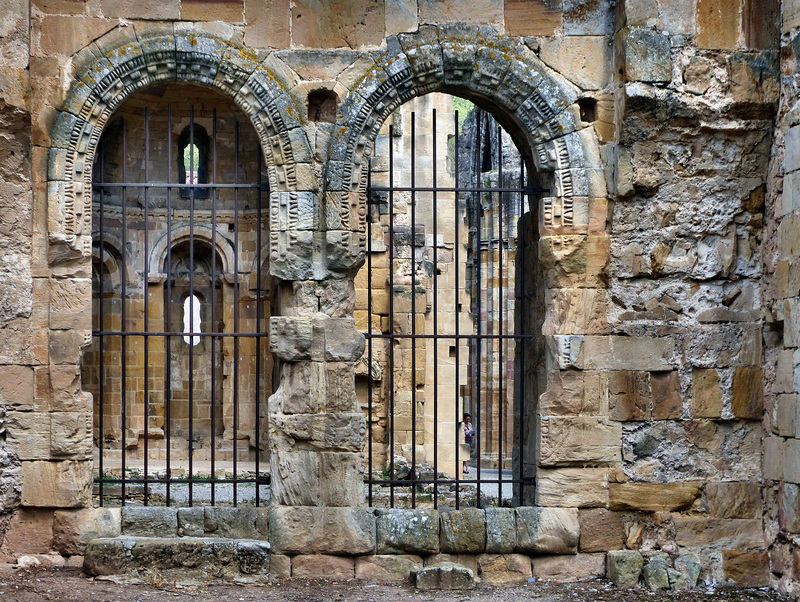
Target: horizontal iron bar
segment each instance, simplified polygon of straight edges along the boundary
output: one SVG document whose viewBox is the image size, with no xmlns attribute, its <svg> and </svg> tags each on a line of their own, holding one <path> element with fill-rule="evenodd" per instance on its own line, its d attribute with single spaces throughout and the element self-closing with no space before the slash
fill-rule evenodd
<svg viewBox="0 0 800 602">
<path fill-rule="evenodd" d="M 133 483 L 136 484 L 176 484 L 186 483 L 233 484 L 251 483 L 266 484 L 270 484 L 271 477 L 233 479 L 185 478 L 150 478 L 146 479 L 140 478 L 136 479 L 132 478 L 118 479 L 96 479 L 92 482 L 96 484 L 118 484 L 123 482 L 127 484 Z"/>
<path fill-rule="evenodd" d="M 236 184 L 184 184 L 160 182 L 142 182 L 120 183 L 103 183 L 93 182 L 92 187 L 96 189 L 111 188 L 145 188 L 152 189 L 156 188 L 171 189 L 195 189 L 199 188 L 206 189 L 257 189 L 268 190 L 266 183 Z"/>
<path fill-rule="evenodd" d="M 192 337 L 196 336 L 203 337 L 218 337 L 222 338 L 229 337 L 259 337 L 268 338 L 268 332 L 256 333 L 198 332 L 166 332 L 144 331 L 92 331 L 92 336 L 114 336 L 137 337 L 164 337 L 183 336 Z"/>
<path fill-rule="evenodd" d="M 536 195 L 545 192 L 549 193 L 549 189 L 544 189 L 537 187 L 424 187 L 418 186 L 410 187 L 370 186 L 367 191 L 382 192 L 498 192 L 519 193 Z"/>
<path fill-rule="evenodd" d="M 368 484 L 375 485 L 414 486 L 420 484 L 466 484 L 497 485 L 502 482 L 496 478 L 490 479 L 470 480 L 440 479 L 436 480 L 430 479 L 400 480 L 376 480 L 368 481 Z M 502 484 L 521 484 L 531 485 L 535 483 L 535 478 L 531 477 L 526 479 L 503 479 Z"/>
<path fill-rule="evenodd" d="M 473 334 L 471 335 L 463 334 L 377 334 L 362 333 L 366 338 L 379 339 L 477 339 L 534 339 L 536 335 L 508 334 L 504 335 L 500 334 Z"/>
</svg>

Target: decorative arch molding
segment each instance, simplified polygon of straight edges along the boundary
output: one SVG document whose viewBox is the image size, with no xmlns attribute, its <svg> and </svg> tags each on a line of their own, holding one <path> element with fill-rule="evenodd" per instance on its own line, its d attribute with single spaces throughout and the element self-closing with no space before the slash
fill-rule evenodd
<svg viewBox="0 0 800 602">
<path fill-rule="evenodd" d="M 399 106 L 417 96 L 439 91 L 467 97 L 492 107 L 506 124 L 511 124 L 527 145 L 538 172 L 552 173 L 554 194 L 566 208 L 602 193 L 590 191 L 590 171 L 601 173 L 601 167 L 594 157 L 598 156 L 596 139 L 583 133 L 577 103 L 580 91 L 550 69 L 519 39 L 499 35 L 490 27 L 457 25 L 445 27 L 424 27 L 417 33 L 400 35 L 387 41 L 388 50 L 376 58 L 374 64 L 341 105 L 326 167 L 324 207 L 330 248 L 337 238 L 347 238 L 350 268 L 360 265 L 366 250 L 366 192 L 369 156 L 380 127 Z M 586 153 L 587 142 L 595 147 Z"/>
<path fill-rule="evenodd" d="M 233 246 L 225 233 L 218 229 L 215 236 L 212 227 L 196 223 L 193 227 L 189 225 L 182 225 L 173 229 L 170 233 L 166 233 L 160 236 L 151 249 L 148 257 L 149 267 L 148 281 L 153 282 L 165 279 L 166 275 L 164 271 L 168 250 L 183 242 L 189 241 L 192 236 L 195 241 L 206 245 L 210 248 L 214 248 L 222 263 L 223 276 L 232 274 L 235 263 L 235 254 Z M 213 241 L 216 245 L 212 246 Z"/>
<path fill-rule="evenodd" d="M 111 32 L 91 46 L 86 48 L 75 57 L 78 73 L 51 130 L 51 146 L 48 157 L 48 225 L 51 247 L 58 247 L 50 254 L 52 263 L 91 255 L 91 213 L 92 169 L 96 148 L 104 128 L 115 109 L 132 94 L 139 90 L 160 82 L 178 82 L 198 84 L 219 90 L 231 97 L 253 123 L 265 155 L 272 195 L 271 205 L 277 205 L 277 198 L 287 194 L 305 193 L 316 199 L 316 194 L 298 184 L 297 170 L 312 160 L 311 150 L 303 126 L 304 114 L 288 91 L 294 84 L 289 70 L 272 54 L 265 56 L 236 46 L 215 36 L 189 30 L 179 31 L 176 25 L 174 33 L 148 36 L 146 32 L 128 32 L 121 28 Z M 272 207 L 273 214 L 282 208 Z"/>
</svg>

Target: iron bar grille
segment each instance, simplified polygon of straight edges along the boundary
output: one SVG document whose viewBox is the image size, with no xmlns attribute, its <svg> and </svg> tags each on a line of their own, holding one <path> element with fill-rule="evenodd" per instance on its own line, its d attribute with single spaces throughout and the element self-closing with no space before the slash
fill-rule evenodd
<svg viewBox="0 0 800 602">
<path fill-rule="evenodd" d="M 265 439 L 266 401 L 272 390 L 272 359 L 268 350 L 266 322 L 270 312 L 266 243 L 268 239 L 268 185 L 262 179 L 261 149 L 254 129 L 226 98 L 204 89 L 171 84 L 136 93 L 118 111 L 100 140 L 93 172 L 93 339 L 82 360 L 83 386 L 94 395 L 95 498 L 98 504 L 181 505 L 263 503 L 268 493 L 268 453 Z"/>
<path fill-rule="evenodd" d="M 530 329 L 520 318 L 516 299 L 525 288 L 526 260 L 518 241 L 522 214 L 531 216 L 524 203 L 539 190 L 525 186 L 527 175 L 517 147 L 488 113 L 463 101 L 460 115 L 451 96 L 431 93 L 400 108 L 377 140 L 368 183 L 368 248 L 366 264 L 356 278 L 356 323 L 368 339 L 365 357 L 356 370 L 357 391 L 368 422 L 367 463 L 368 505 L 395 507 L 516 505 L 529 498 L 534 484 L 528 459 L 532 453 L 526 438 L 525 383 L 535 366 L 525 366 L 526 355 L 533 356 Z M 475 432 L 471 443 L 465 440 L 464 413 L 470 413 Z"/>
</svg>

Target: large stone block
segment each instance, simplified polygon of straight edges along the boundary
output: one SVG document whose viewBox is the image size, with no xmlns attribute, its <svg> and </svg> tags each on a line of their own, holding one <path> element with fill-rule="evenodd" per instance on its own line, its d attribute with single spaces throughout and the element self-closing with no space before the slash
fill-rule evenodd
<svg viewBox="0 0 800 602">
<path fill-rule="evenodd" d="M 679 517 L 673 518 L 676 529 L 676 542 L 681 546 L 689 547 L 712 546 L 724 549 L 762 549 L 764 545 L 764 536 L 762 524 L 760 519 L 699 519 Z"/>
<path fill-rule="evenodd" d="M 461 510 L 443 510 L 439 512 L 440 526 L 440 550 L 444 553 L 484 553 L 486 545 L 486 521 L 484 511 L 476 508 L 469 508 Z"/>
<path fill-rule="evenodd" d="M 562 74 L 573 83 L 584 89 L 591 90 L 597 90 L 605 88 L 609 81 L 612 74 L 612 50 L 608 38 L 601 36 L 570 36 L 546 38 L 540 43 L 540 56 L 543 62 Z"/>
<path fill-rule="evenodd" d="M 548 389 L 540 398 L 540 411 L 543 416 L 556 415 L 593 415 L 599 413 L 601 405 L 601 386 L 599 373 L 593 371 L 571 370 L 555 370 L 549 373 Z"/>
<path fill-rule="evenodd" d="M 623 548 L 624 532 L 623 514 L 600 508 L 596 509 L 583 509 L 579 511 L 579 522 L 580 532 L 579 551 L 584 552 L 604 552 Z"/>
<path fill-rule="evenodd" d="M 383 2 L 378 3 L 367 0 L 358 0 L 354 2 L 343 0 L 326 1 L 318 0 L 299 0 L 293 5 L 291 13 L 291 32 L 293 45 L 306 48 L 351 48 L 356 49 L 366 46 L 379 46 L 384 37 L 385 14 Z M 327 19 L 317 19 L 314 15 L 326 14 Z"/>
<path fill-rule="evenodd" d="M 315 579 L 329 579 L 344 580 L 353 579 L 355 575 L 354 558 L 347 556 L 317 555 L 297 555 L 292 558 L 292 576 L 296 578 Z"/>
<path fill-rule="evenodd" d="M 561 6 L 538 1 L 516 0 L 505 0 L 504 5 L 505 32 L 509 35 L 518 36 L 551 36 L 562 29 L 562 13 Z"/>
<path fill-rule="evenodd" d="M 720 418 L 722 410 L 722 395 L 719 380 L 719 375 L 716 369 L 706 369 L 701 368 L 692 370 L 692 414 L 693 418 Z"/>
<path fill-rule="evenodd" d="M 54 514 L 52 509 L 21 509 L 12 516 L 6 528 L 3 539 L 0 543 L 0 561 L 14 563 L 18 556 L 26 554 L 47 554 L 54 548 Z"/>
<path fill-rule="evenodd" d="M 707 483 L 704 488 L 709 510 L 709 516 L 713 518 L 731 518 L 752 519 L 759 518 L 762 513 L 761 488 L 758 482 L 723 482 L 719 483 Z"/>
<path fill-rule="evenodd" d="M 574 508 L 555 508 L 521 507 L 516 509 L 517 529 L 517 551 L 525 553 L 562 554 L 576 554 L 578 545 L 580 532 L 578 517 L 578 510 Z"/>
<path fill-rule="evenodd" d="M 542 466 L 549 466 L 592 463 L 607 463 L 619 461 L 621 456 L 622 436 L 622 428 L 620 422 L 611 422 L 603 418 L 595 417 L 577 417 L 571 418 L 541 417 L 541 431 L 540 462 Z"/>
<path fill-rule="evenodd" d="M 609 416 L 612 420 L 625 421 L 634 421 L 649 420 L 651 415 L 650 404 L 650 393 L 649 372 L 620 370 L 606 373 L 607 389 L 609 404 Z"/>
<path fill-rule="evenodd" d="M 537 473 L 536 496 L 536 505 L 554 507 L 605 507 L 608 502 L 608 468 L 559 468 L 557 469 L 540 469 Z"/>
<path fill-rule="evenodd" d="M 268 509 L 260 507 L 240 506 L 235 508 L 223 507 L 205 507 L 203 523 L 205 535 L 213 537 L 244 539 L 268 539 Z"/>
<path fill-rule="evenodd" d="M 387 582 L 408 580 L 410 573 L 423 567 L 423 559 L 416 555 L 374 555 L 370 556 L 362 556 L 355 559 L 355 579 Z"/>
<path fill-rule="evenodd" d="M 411 573 L 411 580 L 417 590 L 422 591 L 449 590 L 467 590 L 475 587 L 475 577 L 473 571 L 465 567 L 453 564 L 442 564 L 431 566 L 416 570 Z"/>
<path fill-rule="evenodd" d="M 290 4 L 284 0 L 264 0 L 258 3 L 245 3 L 245 15 L 246 23 L 244 33 L 246 45 L 257 48 L 288 48 L 290 44 Z"/>
<path fill-rule="evenodd" d="M 28 366 L 13 366 L 0 366 L 0 398 L 7 409 L 12 409 L 27 410 L 32 409 L 34 401 L 34 369 Z"/>
<path fill-rule="evenodd" d="M 488 553 L 512 553 L 516 548 L 517 541 L 516 536 L 516 511 L 512 508 L 488 507 L 484 510 L 486 523 L 486 544 L 485 551 Z"/>
<path fill-rule="evenodd" d="M 631 550 L 618 550 L 607 553 L 607 571 L 608 579 L 614 583 L 618 588 L 628 588 L 637 587 L 639 583 L 639 578 L 643 568 L 643 560 L 642 556 L 639 552 Z"/>
<path fill-rule="evenodd" d="M 549 556 L 537 556 L 533 558 L 532 572 L 537 581 L 545 581 L 568 582 L 587 580 L 604 576 L 606 571 L 606 556 L 603 552 L 594 554 L 580 554 L 567 556 L 563 555 Z"/>
<path fill-rule="evenodd" d="M 89 542 L 94 539 L 116 537 L 121 534 L 121 508 L 88 508 L 77 510 L 59 510 L 54 512 L 53 529 L 53 548 L 63 556 L 83 555 Z"/>
<path fill-rule="evenodd" d="M 675 342 L 672 337 L 664 336 L 658 338 L 642 337 L 608 336 L 610 337 L 587 336 L 584 341 L 577 367 L 581 369 L 659 371 L 672 370 L 675 352 Z"/>
<path fill-rule="evenodd" d="M 378 511 L 377 521 L 377 545 L 379 554 L 403 553 L 416 554 L 431 554 L 439 552 L 439 518 L 437 510 L 409 510 L 389 509 Z"/>
<path fill-rule="evenodd" d="M 270 513 L 269 533 L 273 550 L 279 554 L 309 554 L 352 555 L 371 554 L 375 552 L 376 532 L 376 521 L 372 510 L 365 508 L 288 507 L 276 507 Z"/>
<path fill-rule="evenodd" d="M 53 458 L 67 458 L 77 460 L 89 460 L 92 456 L 92 416 L 88 413 L 66 412 L 54 412 L 50 414 L 51 428 L 50 450 Z"/>
<path fill-rule="evenodd" d="M 609 483 L 609 510 L 664 511 L 671 511 L 688 510 L 700 494 L 703 483 L 690 482 L 686 483 Z"/>
<path fill-rule="evenodd" d="M 314 506 L 318 504 L 320 492 L 319 465 L 320 457 L 319 452 L 273 450 L 270 457 L 272 494 L 277 503 L 286 506 Z M 273 435 L 272 442 L 277 439 Z M 272 420 L 271 426 L 275 424 Z"/>
<path fill-rule="evenodd" d="M 778 523 L 781 529 L 792 533 L 800 531 L 800 486 L 790 483 L 782 483 L 780 486 L 780 505 L 778 517 Z"/>
<path fill-rule="evenodd" d="M 739 30 L 741 21 L 739 13 L 739 4 L 728 0 L 698 0 L 697 7 L 697 44 L 699 48 L 710 49 L 734 49 L 738 46 Z"/>
<path fill-rule="evenodd" d="M 518 554 L 483 554 L 478 557 L 479 574 L 483 584 L 492 585 L 506 585 L 518 583 L 526 583 L 532 576 L 531 560 L 529 556 Z"/>
<path fill-rule="evenodd" d="M 50 414 L 43 412 L 24 412 L 8 411 L 6 415 L 5 425 L 6 433 L 6 440 L 21 460 L 45 460 L 51 458 L 51 448 L 50 444 L 51 434 Z"/>
<path fill-rule="evenodd" d="M 664 33 L 648 28 L 637 28 L 629 31 L 625 37 L 624 45 L 625 57 L 625 76 L 628 81 L 639 81 L 651 83 L 665 83 L 671 80 L 672 65 L 671 56 L 671 46 L 669 36 Z"/>
<path fill-rule="evenodd" d="M 90 502 L 92 479 L 92 461 L 24 461 L 22 465 L 22 505 L 27 506 L 62 508 L 75 508 L 87 506 Z"/>
<path fill-rule="evenodd" d="M 770 583 L 770 570 L 768 554 L 764 552 L 753 552 L 738 550 L 723 550 L 722 555 L 725 578 L 744 588 L 753 588 L 768 587 Z"/>
<path fill-rule="evenodd" d="M 177 533 L 177 509 L 173 507 L 122 507 L 122 534 L 128 536 L 151 537 L 175 537 Z"/>
<path fill-rule="evenodd" d="M 735 368 L 731 391 L 731 408 L 735 418 L 754 420 L 761 420 L 763 413 L 764 378 L 763 369 L 759 366 L 743 366 Z"/>
<path fill-rule="evenodd" d="M 652 401 L 652 419 L 659 420 L 677 419 L 681 417 L 683 410 L 683 403 L 679 373 L 677 370 L 665 372 L 652 372 L 650 375 L 650 382 Z"/>
</svg>

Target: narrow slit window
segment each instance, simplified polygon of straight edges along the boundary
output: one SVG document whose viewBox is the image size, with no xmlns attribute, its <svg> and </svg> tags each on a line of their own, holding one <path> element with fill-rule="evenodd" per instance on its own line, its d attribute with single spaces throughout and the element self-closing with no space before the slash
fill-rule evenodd
<svg viewBox="0 0 800 602">
<path fill-rule="evenodd" d="M 201 325 L 201 302 L 195 294 L 187 296 L 184 302 L 183 314 L 184 332 L 186 333 L 183 338 L 184 342 L 193 346 L 199 345 L 201 336 L 195 334 L 190 336 L 193 333 L 202 332 Z"/>
<path fill-rule="evenodd" d="M 208 184 L 208 154 L 209 139 L 206 129 L 197 123 L 184 128 L 178 139 L 178 162 L 179 182 L 182 184 L 197 185 L 197 188 L 182 188 L 180 193 L 182 198 L 208 199 L 208 188 L 202 185 Z"/>
</svg>

